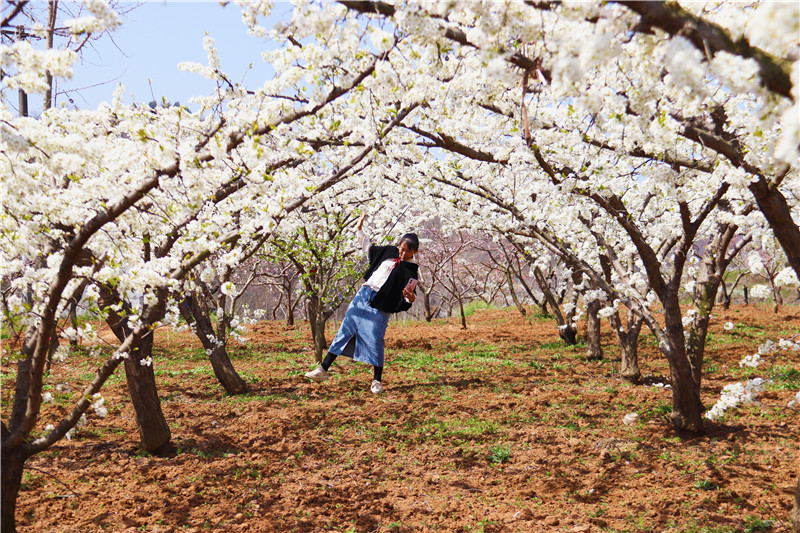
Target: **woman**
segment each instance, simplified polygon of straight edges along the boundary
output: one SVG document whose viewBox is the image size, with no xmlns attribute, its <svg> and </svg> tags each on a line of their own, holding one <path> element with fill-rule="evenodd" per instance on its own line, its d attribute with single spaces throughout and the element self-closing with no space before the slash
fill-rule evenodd
<svg viewBox="0 0 800 533">
<path fill-rule="evenodd" d="M 304 376 L 319 381 L 330 378 L 329 368 L 339 354 L 373 366 L 374 374 L 370 389 L 375 395 L 384 391 L 381 381 L 384 362 L 384 338 L 390 314 L 407 310 L 415 300 L 415 289 L 418 277 L 418 265 L 410 262 L 418 250 L 419 241 L 415 233 L 403 235 L 398 246 L 373 246 L 362 230 L 366 212 L 359 219 L 356 226 L 357 235 L 368 254 L 369 266 L 364 275 L 365 282 L 359 290 L 349 306 L 340 328 L 330 347 L 323 362 Z"/>
</svg>

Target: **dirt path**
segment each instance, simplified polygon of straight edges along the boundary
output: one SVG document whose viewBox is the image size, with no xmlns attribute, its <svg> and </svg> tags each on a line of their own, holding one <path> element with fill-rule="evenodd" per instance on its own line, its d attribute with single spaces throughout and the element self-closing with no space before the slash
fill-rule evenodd
<svg viewBox="0 0 800 533">
<path fill-rule="evenodd" d="M 353 363 L 337 365 L 335 378 L 322 384 L 309 383 L 301 374 L 313 366 L 306 330 L 265 322 L 250 328 L 250 346 L 230 346 L 235 365 L 251 386 L 250 395 L 225 397 L 195 340 L 185 333 L 158 331 L 155 369 L 176 452 L 165 458 L 142 453 L 122 373 L 115 375 L 103 392 L 111 415 L 102 419 L 93 414 L 72 441 L 65 441 L 30 461 L 18 507 L 18 525 L 21 532 L 138 531 L 355 531 L 359 532 L 392 531 L 786 531 L 798 466 L 798 411 L 786 406 L 800 387 L 800 352 L 779 354 L 770 368 L 742 369 L 737 363 L 765 341 L 800 331 L 799 309 L 787 307 L 776 318 L 767 309 L 750 306 L 719 313 L 712 324 L 702 401 L 710 407 L 724 385 L 758 376 L 772 378 L 758 405 L 736 408 L 719 423 L 707 422 L 707 435 L 682 440 L 667 422 L 672 391 L 654 384 L 669 384 L 668 371 L 649 334 L 641 338 L 644 385 L 632 386 L 618 380 L 615 346 L 604 323 L 605 361 L 586 362 L 581 348 L 560 344 L 552 320 L 523 320 L 514 310 L 478 311 L 463 331 L 456 320 L 426 324 L 392 321 L 387 339 L 386 394 L 369 394 L 370 368 Z M 100 359 L 73 355 L 46 382 L 56 401 L 45 406 L 43 425 L 62 415 Z M 4 417 L 13 385 L 3 373 Z M 639 413 L 639 423 L 627 427 L 621 420 L 629 412 Z M 56 391 L 57 384 L 67 382 L 73 392 Z M 731 333 L 722 329 L 727 320 L 737 325 Z"/>
</svg>

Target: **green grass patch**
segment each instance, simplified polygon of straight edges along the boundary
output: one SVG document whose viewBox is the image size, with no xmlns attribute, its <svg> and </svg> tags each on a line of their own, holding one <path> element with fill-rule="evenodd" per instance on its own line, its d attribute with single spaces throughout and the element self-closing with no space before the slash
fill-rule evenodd
<svg viewBox="0 0 800 533">
<path fill-rule="evenodd" d="M 500 464 L 509 462 L 511 458 L 511 452 L 510 447 L 503 445 L 499 444 L 494 447 L 490 449 L 488 458 L 490 463 L 495 464 Z"/>
<path fill-rule="evenodd" d="M 413 369 L 417 370 L 441 368 L 441 358 L 424 351 L 403 351 L 393 356 L 391 362 L 393 367 L 404 369 Z"/>
<path fill-rule="evenodd" d="M 492 309 L 494 307 L 489 304 L 480 300 L 476 300 L 464 305 L 464 316 L 469 317 L 472 315 L 478 310 Z"/>
<path fill-rule="evenodd" d="M 772 382 L 767 385 L 767 389 L 778 390 L 796 390 L 800 389 L 800 370 L 790 365 L 780 365 L 772 368 L 770 375 Z"/>
</svg>

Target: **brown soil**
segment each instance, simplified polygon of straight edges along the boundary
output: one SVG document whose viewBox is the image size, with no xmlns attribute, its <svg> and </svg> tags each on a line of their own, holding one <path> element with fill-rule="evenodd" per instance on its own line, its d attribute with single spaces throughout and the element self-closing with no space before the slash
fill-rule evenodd
<svg viewBox="0 0 800 533">
<path fill-rule="evenodd" d="M 103 390 L 111 414 L 104 419 L 88 413 L 89 423 L 70 441 L 65 440 L 29 461 L 16 517 L 21 532 L 144 531 L 202 531 L 263 532 L 286 531 L 708 531 L 786 531 L 798 471 L 798 410 L 786 407 L 798 389 L 800 352 L 783 353 L 750 373 L 738 368 L 740 358 L 755 352 L 760 343 L 800 332 L 800 308 L 786 307 L 775 317 L 770 309 L 751 306 L 718 311 L 712 325 L 702 400 L 710 407 L 724 385 L 783 369 L 784 387 L 771 387 L 760 397 L 761 405 L 738 407 L 718 423 L 707 422 L 706 436 L 677 436 L 668 421 L 672 392 L 652 384 L 668 382 L 668 370 L 649 333 L 641 338 L 643 385 L 628 385 L 618 378 L 615 346 L 604 322 L 605 362 L 586 362 L 582 348 L 560 345 L 551 320 L 524 320 L 514 310 L 480 311 L 469 318 L 466 332 L 456 319 L 429 324 L 393 321 L 389 327 L 383 396 L 370 394 L 371 369 L 351 362 L 339 364 L 334 378 L 318 385 L 301 376 L 314 365 L 307 330 L 269 322 L 250 327 L 250 346 L 231 345 L 233 363 L 252 386 L 249 396 L 226 397 L 188 333 L 158 331 L 156 366 L 164 413 L 171 427 L 174 452 L 164 457 L 149 456 L 138 448 L 138 435 L 121 368 Z M 76 392 L 100 361 L 87 355 L 72 357 L 47 378 L 47 385 L 67 381 Z M 72 404 L 52 389 L 57 401 L 46 405 L 40 426 L 56 421 Z M 3 417 L 13 390 L 7 359 L 3 361 Z M 625 426 L 621 418 L 631 411 L 641 415 L 637 425 Z M 722 325 L 729 320 L 738 325 L 733 332 L 724 332 Z"/>
</svg>

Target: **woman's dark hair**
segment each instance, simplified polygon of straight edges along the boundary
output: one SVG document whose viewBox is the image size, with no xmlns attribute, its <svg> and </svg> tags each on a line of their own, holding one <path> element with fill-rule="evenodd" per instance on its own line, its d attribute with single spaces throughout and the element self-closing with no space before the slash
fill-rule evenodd
<svg viewBox="0 0 800 533">
<path fill-rule="evenodd" d="M 418 236 L 414 233 L 407 233 L 402 236 L 400 240 L 401 245 L 404 241 L 407 247 L 411 250 L 417 251 L 419 248 L 419 241 Z"/>
</svg>

